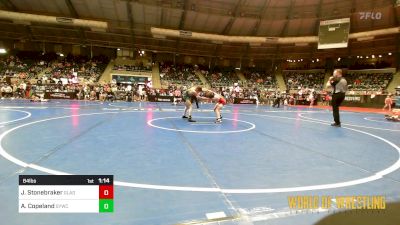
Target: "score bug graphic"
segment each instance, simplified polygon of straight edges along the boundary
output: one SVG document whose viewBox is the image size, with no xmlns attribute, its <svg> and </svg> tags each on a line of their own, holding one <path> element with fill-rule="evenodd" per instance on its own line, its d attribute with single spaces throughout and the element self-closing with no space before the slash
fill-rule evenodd
<svg viewBox="0 0 400 225">
<path fill-rule="evenodd" d="M 19 212 L 22 213 L 110 213 L 114 211 L 114 198 L 113 175 L 19 175 Z"/>
<path fill-rule="evenodd" d="M 100 185 L 99 188 L 99 212 L 113 212 L 113 200 L 114 196 L 113 185 Z"/>
</svg>

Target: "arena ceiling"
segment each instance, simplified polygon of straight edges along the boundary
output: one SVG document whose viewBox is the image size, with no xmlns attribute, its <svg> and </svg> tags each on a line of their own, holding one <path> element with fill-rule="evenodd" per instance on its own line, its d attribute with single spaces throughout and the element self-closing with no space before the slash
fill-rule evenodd
<svg viewBox="0 0 400 225">
<path fill-rule="evenodd" d="M 159 39 L 152 36 L 150 32 L 150 27 L 157 27 L 217 34 L 232 35 L 282 37 L 303 36 L 317 36 L 319 20 L 351 17 L 351 33 L 399 26 L 400 7 L 397 0 L 0 0 L 0 9 L 11 11 L 54 16 L 106 21 L 109 28 L 104 32 L 81 28 L 35 23 L 27 25 L 5 20 L 0 20 L 0 29 L 1 38 L 45 42 L 76 44 L 125 48 L 137 48 L 160 52 L 166 52 L 209 56 L 214 57 L 234 57 L 267 58 L 298 54 L 318 54 L 315 43 L 304 46 L 263 44 L 259 46 L 250 46 L 246 44 L 214 43 L 196 40 L 167 38 Z M 398 50 L 398 35 L 388 35 L 361 42 L 352 39 L 348 50 L 340 50 L 348 53 L 364 51 L 366 45 L 372 48 Z M 361 13 L 369 12 L 381 15 L 379 19 L 361 19 Z"/>
</svg>

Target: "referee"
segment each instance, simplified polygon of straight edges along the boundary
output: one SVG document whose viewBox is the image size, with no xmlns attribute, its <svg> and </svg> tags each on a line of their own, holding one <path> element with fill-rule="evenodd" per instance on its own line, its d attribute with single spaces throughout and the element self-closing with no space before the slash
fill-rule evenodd
<svg viewBox="0 0 400 225">
<path fill-rule="evenodd" d="M 333 112 L 334 123 L 330 125 L 336 127 L 341 127 L 340 117 L 339 112 L 339 107 L 345 98 L 345 94 L 347 90 L 347 83 L 346 79 L 342 77 L 342 70 L 340 69 L 335 69 L 333 73 L 333 75 L 329 80 L 327 85 L 330 85 L 333 89 L 332 99 L 331 103 Z"/>
</svg>

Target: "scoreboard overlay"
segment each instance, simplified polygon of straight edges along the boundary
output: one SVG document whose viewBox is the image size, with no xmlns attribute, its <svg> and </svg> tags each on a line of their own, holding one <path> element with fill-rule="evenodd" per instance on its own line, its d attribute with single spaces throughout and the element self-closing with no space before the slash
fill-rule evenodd
<svg viewBox="0 0 400 225">
<path fill-rule="evenodd" d="M 319 31 L 318 38 L 319 38 L 318 43 L 318 49 L 342 48 L 346 48 L 348 47 L 348 43 L 350 28 L 350 18 L 341 18 L 343 19 L 328 20 L 324 21 L 320 21 Z"/>
<path fill-rule="evenodd" d="M 19 175 L 19 213 L 110 213 L 114 211 L 114 196 L 113 175 Z"/>
</svg>

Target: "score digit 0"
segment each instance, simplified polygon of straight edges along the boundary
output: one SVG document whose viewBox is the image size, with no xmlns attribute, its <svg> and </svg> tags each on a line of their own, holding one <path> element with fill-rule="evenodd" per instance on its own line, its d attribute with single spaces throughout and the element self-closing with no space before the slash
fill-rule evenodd
<svg viewBox="0 0 400 225">
<path fill-rule="evenodd" d="M 113 186 L 111 185 L 100 185 L 99 188 L 99 198 L 102 199 L 113 199 Z"/>
</svg>

